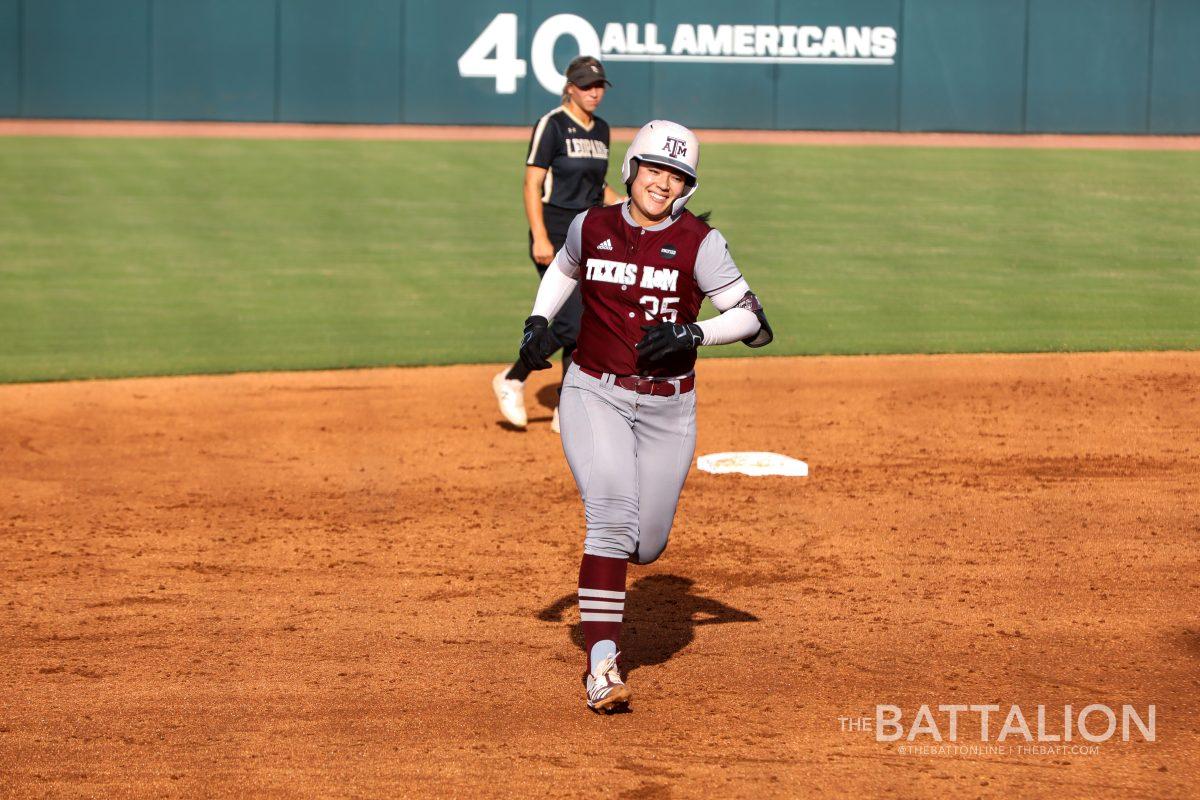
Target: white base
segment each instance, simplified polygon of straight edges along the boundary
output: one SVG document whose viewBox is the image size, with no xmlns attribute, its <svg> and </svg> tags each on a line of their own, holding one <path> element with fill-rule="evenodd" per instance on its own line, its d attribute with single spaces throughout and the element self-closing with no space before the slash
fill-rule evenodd
<svg viewBox="0 0 1200 800">
<path fill-rule="evenodd" d="M 738 473 L 753 476 L 770 476 L 807 477 L 809 473 L 808 465 L 804 462 L 787 456 L 770 452 L 726 452 L 703 455 L 697 459 L 697 469 L 714 474 Z"/>
</svg>

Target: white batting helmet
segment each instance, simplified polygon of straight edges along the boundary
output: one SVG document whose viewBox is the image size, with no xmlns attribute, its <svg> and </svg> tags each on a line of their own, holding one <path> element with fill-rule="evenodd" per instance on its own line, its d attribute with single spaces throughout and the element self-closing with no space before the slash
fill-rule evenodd
<svg viewBox="0 0 1200 800">
<path fill-rule="evenodd" d="M 693 131 L 677 123 L 665 120 L 653 120 L 642 127 L 634 138 L 626 153 L 622 166 L 622 179 L 627 186 L 633 181 L 637 171 L 637 162 L 655 163 L 678 170 L 685 175 L 687 188 L 684 194 L 672 204 L 672 215 L 681 213 L 687 201 L 698 189 L 697 169 L 699 158 L 699 140 Z"/>
</svg>

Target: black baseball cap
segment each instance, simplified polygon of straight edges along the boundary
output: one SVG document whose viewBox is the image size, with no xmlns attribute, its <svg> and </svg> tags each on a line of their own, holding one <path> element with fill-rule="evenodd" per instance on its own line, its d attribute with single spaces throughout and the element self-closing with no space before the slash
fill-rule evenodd
<svg viewBox="0 0 1200 800">
<path fill-rule="evenodd" d="M 573 60 L 569 65 L 566 72 L 566 77 L 568 82 L 582 88 L 591 86 L 598 83 L 603 83 L 611 87 L 612 83 L 607 80 L 603 66 L 600 61 L 590 56 L 580 56 Z"/>
</svg>

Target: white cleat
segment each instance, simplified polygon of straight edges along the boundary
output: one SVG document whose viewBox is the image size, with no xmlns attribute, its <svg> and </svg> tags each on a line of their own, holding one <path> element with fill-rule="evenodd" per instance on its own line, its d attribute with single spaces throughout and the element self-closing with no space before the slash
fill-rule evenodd
<svg viewBox="0 0 1200 800">
<path fill-rule="evenodd" d="M 524 403 L 524 382 L 505 378 L 509 368 L 505 368 L 492 379 L 492 387 L 498 402 L 500 411 L 507 421 L 518 428 L 525 428 L 527 424 L 527 415 Z"/>
<path fill-rule="evenodd" d="M 557 433 L 561 433 L 560 428 L 559 411 L 557 407 L 554 410 L 552 419 L 550 427 L 553 432 Z"/>
<path fill-rule="evenodd" d="M 587 704 L 590 709 L 601 712 L 607 712 L 628 704 L 632 697 L 632 692 L 622 679 L 616 663 L 617 654 L 613 654 L 604 659 L 597 667 L 596 671 L 589 674 L 586 679 Z"/>
</svg>

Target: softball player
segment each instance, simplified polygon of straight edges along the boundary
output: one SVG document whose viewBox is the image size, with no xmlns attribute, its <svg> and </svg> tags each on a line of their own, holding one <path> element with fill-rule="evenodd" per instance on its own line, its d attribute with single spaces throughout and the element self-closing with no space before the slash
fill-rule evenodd
<svg viewBox="0 0 1200 800">
<path fill-rule="evenodd" d="M 593 710 L 610 710 L 628 703 L 632 696 L 619 671 L 618 642 L 623 617 L 627 563 L 650 564 L 663 552 L 695 447 L 695 348 L 742 341 L 755 348 L 769 343 L 773 336 L 761 306 L 732 259 L 723 235 L 683 208 L 698 187 L 699 142 L 691 130 L 670 121 L 652 121 L 638 132 L 621 167 L 630 199 L 621 205 L 588 209 L 573 219 L 563 246 L 542 278 L 530 318 L 526 322 L 519 356 L 529 370 L 551 367 L 544 355 L 553 339 L 549 324 L 575 291 L 582 292 L 583 315 L 573 362 L 565 378 L 560 403 L 563 450 L 584 502 L 587 530 L 578 584 L 579 607 L 587 654 L 586 700 Z M 695 321 L 705 295 L 722 314 L 703 322 Z"/>
<path fill-rule="evenodd" d="M 579 56 L 568 65 L 562 105 L 543 116 L 534 127 L 526 162 L 524 189 L 524 203 L 529 225 L 530 256 L 541 277 L 557 251 L 562 247 L 572 220 L 580 211 L 596 205 L 616 203 L 623 199 L 606 185 L 610 136 L 608 124 L 594 114 L 609 84 L 601 62 L 590 56 Z M 519 360 L 512 367 L 494 376 L 492 384 L 502 414 L 512 425 L 524 428 L 527 422 L 523 391 L 529 371 Z M 582 307 L 578 291 L 569 296 L 554 321 L 544 357 L 563 349 L 563 377 L 567 374 L 578 333 Z M 551 428 L 559 432 L 559 413 L 556 407 Z"/>
</svg>

